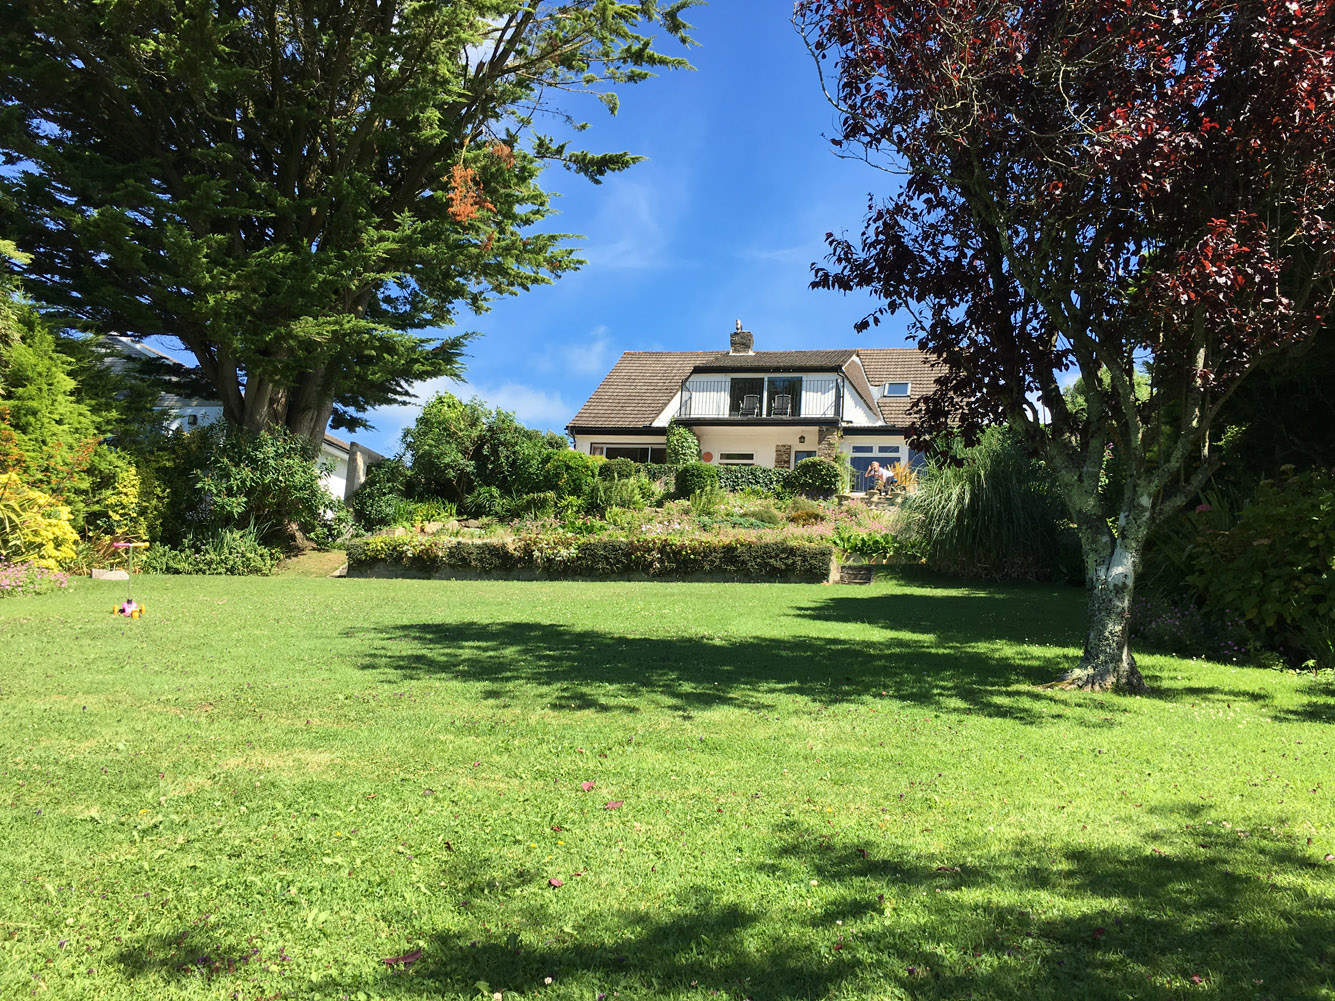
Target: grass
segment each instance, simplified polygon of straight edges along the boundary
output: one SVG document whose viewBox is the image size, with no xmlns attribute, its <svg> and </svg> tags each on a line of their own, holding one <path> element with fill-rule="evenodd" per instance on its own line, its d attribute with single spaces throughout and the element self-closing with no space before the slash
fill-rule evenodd
<svg viewBox="0 0 1335 1001">
<path fill-rule="evenodd" d="M 1072 659 L 1083 613 L 1078 592 L 1041 586 L 968 587 L 918 575 L 870 587 L 323 580 L 293 576 L 268 579 L 146 578 L 135 583 L 149 614 L 136 623 L 109 614 L 124 585 L 82 582 L 69 593 L 0 602 L 0 998 L 127 998 L 598 998 L 1139 998 L 1335 998 L 1335 861 L 1331 687 L 1290 675 L 1161 657 L 1142 657 L 1152 697 L 1098 697 L 1040 689 Z"/>
</svg>

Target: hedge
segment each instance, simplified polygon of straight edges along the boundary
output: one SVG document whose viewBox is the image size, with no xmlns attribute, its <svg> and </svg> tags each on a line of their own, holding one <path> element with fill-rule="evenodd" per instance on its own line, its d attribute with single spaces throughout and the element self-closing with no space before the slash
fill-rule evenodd
<svg viewBox="0 0 1335 1001">
<path fill-rule="evenodd" d="M 786 489 L 789 484 L 789 471 L 785 469 L 758 466 L 736 465 L 718 465 L 720 488 L 731 493 L 745 489 L 754 488 L 770 492 L 777 492 Z"/>
<path fill-rule="evenodd" d="M 511 540 L 461 540 L 453 537 L 381 536 L 355 542 L 347 548 L 349 572 L 368 571 L 379 566 L 448 577 L 451 571 L 468 574 L 503 575 L 514 572 L 554 577 L 601 578 L 629 576 L 670 577 L 720 576 L 749 580 L 794 580 L 817 582 L 828 580 L 835 550 L 830 545 L 787 541 L 651 538 L 615 539 L 563 534 L 519 537 Z"/>
</svg>

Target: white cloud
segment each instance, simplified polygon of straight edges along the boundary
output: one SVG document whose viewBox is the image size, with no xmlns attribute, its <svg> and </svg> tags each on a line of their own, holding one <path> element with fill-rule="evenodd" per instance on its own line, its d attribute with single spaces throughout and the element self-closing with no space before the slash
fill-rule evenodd
<svg viewBox="0 0 1335 1001">
<path fill-rule="evenodd" d="M 568 344 L 558 348 L 563 368 L 568 372 L 579 375 L 604 375 L 611 367 L 609 356 L 612 349 L 609 327 L 600 324 L 592 331 L 590 340 L 582 343 Z"/>
<path fill-rule="evenodd" d="M 579 254 L 589 262 L 590 270 L 597 268 L 625 270 L 659 269 L 673 265 L 667 253 L 668 236 L 662 211 L 663 205 L 680 204 L 680 198 L 673 193 L 662 190 L 661 178 L 655 178 L 660 184 L 618 176 L 606 183 L 607 193 L 588 236 L 587 245 Z"/>
</svg>

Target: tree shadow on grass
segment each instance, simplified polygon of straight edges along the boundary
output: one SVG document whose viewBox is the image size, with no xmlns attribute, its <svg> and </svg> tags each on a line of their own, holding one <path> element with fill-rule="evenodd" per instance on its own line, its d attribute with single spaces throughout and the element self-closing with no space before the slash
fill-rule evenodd
<svg viewBox="0 0 1335 1001">
<path fill-rule="evenodd" d="M 396 997 L 470 996 L 480 983 L 501 992 L 541 990 L 548 976 L 562 996 L 720 996 L 784 1001 L 840 995 L 918 998 L 1179 999 L 1204 988 L 1229 998 L 1316 998 L 1335 987 L 1335 867 L 1317 862 L 1292 842 L 1245 837 L 1217 827 L 1176 825 L 1158 846 L 1118 844 L 1055 847 L 1040 842 L 974 843 L 958 858 L 925 855 L 887 840 L 865 847 L 845 837 L 775 828 L 771 856 L 736 874 L 736 884 L 747 888 L 744 904 L 730 887 L 690 886 L 665 895 L 646 886 L 628 887 L 576 932 L 559 892 L 523 892 L 519 884 L 480 876 L 468 892 L 477 896 L 471 931 L 421 929 L 423 957 L 410 973 L 387 973 L 379 982 L 344 983 L 340 990 Z M 793 886 L 793 869 L 817 882 Z M 415 921 L 399 915 L 394 924 L 414 928 Z M 483 900 L 484 883 L 500 889 Z"/>
<path fill-rule="evenodd" d="M 762 712 L 783 696 L 799 697 L 825 707 L 883 696 L 916 705 L 1035 722 L 1049 719 L 1039 708 L 1057 700 L 1033 686 L 1055 677 L 1066 651 L 1039 646 L 998 648 L 978 637 L 896 634 L 871 645 L 862 639 L 807 635 L 738 637 L 630 636 L 572 626 L 510 622 L 453 621 L 394 624 L 371 631 L 357 629 L 358 642 L 367 649 L 361 666 L 390 674 L 395 682 L 440 678 L 474 684 L 482 698 L 501 701 L 538 692 L 555 708 L 631 714 L 647 704 L 685 715 L 719 706 Z"/>
</svg>

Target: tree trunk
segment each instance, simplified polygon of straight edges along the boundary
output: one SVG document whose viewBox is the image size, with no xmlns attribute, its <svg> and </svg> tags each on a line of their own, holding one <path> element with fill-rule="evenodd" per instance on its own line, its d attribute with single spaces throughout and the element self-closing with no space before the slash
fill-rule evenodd
<svg viewBox="0 0 1335 1001">
<path fill-rule="evenodd" d="M 1149 690 L 1137 667 L 1129 646 L 1130 616 L 1139 546 L 1127 546 L 1125 540 L 1117 540 L 1102 558 L 1092 558 L 1087 544 L 1088 625 L 1083 655 L 1079 664 L 1062 682 L 1062 687 L 1093 691 L 1122 691 L 1130 693 L 1143 693 Z"/>
</svg>

